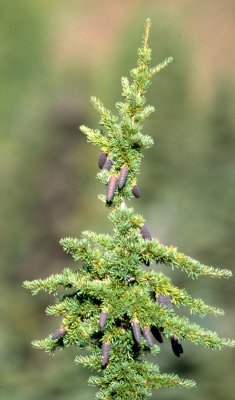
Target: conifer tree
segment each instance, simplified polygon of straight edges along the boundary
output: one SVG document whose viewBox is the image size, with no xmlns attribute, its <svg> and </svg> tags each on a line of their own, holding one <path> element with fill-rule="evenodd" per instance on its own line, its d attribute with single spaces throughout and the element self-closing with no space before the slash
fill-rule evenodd
<svg viewBox="0 0 235 400">
<path fill-rule="evenodd" d="M 33 346 L 51 353 L 57 348 L 71 346 L 90 351 L 89 355 L 76 357 L 75 362 L 100 373 L 89 378 L 89 383 L 100 387 L 95 399 L 109 400 L 114 399 L 148 399 L 153 388 L 174 387 L 191 388 L 195 386 L 195 381 L 180 379 L 177 375 L 160 373 L 158 366 L 143 359 L 147 352 L 158 354 L 163 340 L 168 341 L 175 355 L 179 358 L 183 353 L 183 341 L 187 340 L 211 349 L 220 349 L 224 346 L 235 346 L 235 341 L 221 338 L 214 332 L 204 329 L 199 325 L 177 314 L 177 309 L 183 306 L 202 317 L 208 314 L 223 315 L 223 310 L 206 304 L 199 298 L 194 298 L 183 288 L 176 287 L 167 275 L 142 267 L 162 263 L 166 268 L 179 269 L 193 279 L 200 276 L 229 278 L 232 274 L 228 269 L 219 269 L 204 265 L 180 252 L 174 246 L 167 247 L 151 236 L 143 217 L 127 206 L 127 201 L 134 197 L 139 198 L 141 194 L 137 180 L 143 150 L 153 145 L 153 138 L 141 133 L 144 119 L 154 111 L 154 107 L 146 104 L 145 94 L 151 82 L 151 78 L 172 62 L 171 56 L 154 67 L 150 67 L 151 51 L 148 45 L 150 22 L 148 18 L 146 25 L 142 44 L 138 51 L 137 67 L 130 71 L 132 81 L 125 77 L 121 79 L 123 101 L 116 104 L 119 116 L 114 116 L 97 98 L 92 97 L 91 102 L 100 115 L 99 129 L 91 129 L 85 126 L 79 127 L 86 136 L 89 142 L 98 146 L 101 152 L 98 162 L 99 170 L 97 177 L 106 187 L 106 194 L 99 195 L 99 199 L 106 205 L 109 219 L 113 222 L 113 234 L 99 234 L 89 231 L 82 232 L 80 239 L 68 237 L 59 241 L 65 252 L 71 254 L 76 263 L 80 262 L 76 270 L 66 269 L 61 273 L 42 279 L 24 282 L 24 287 L 31 290 L 33 296 L 42 290 L 56 295 L 55 303 L 46 309 L 47 315 L 62 316 L 61 324 L 56 331 L 43 340 L 33 341 Z M 58 289 L 63 291 L 62 296 L 57 293 Z"/>
</svg>

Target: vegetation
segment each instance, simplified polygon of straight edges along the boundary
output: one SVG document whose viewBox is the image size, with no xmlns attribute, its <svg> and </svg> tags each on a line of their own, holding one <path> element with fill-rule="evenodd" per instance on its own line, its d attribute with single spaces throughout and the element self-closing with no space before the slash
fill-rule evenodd
<svg viewBox="0 0 235 400">
<path fill-rule="evenodd" d="M 104 202 L 110 212 L 108 218 L 114 225 L 113 234 L 99 234 L 89 231 L 82 232 L 80 239 L 67 238 L 60 241 L 65 252 L 70 254 L 79 265 L 75 272 L 68 268 L 60 274 L 52 275 L 48 278 L 24 282 L 24 286 L 36 294 L 40 291 L 54 292 L 56 296 L 56 303 L 46 308 L 47 315 L 63 316 L 60 327 L 52 334 L 43 340 L 33 342 L 34 346 L 53 353 L 56 348 L 73 345 L 80 349 L 90 350 L 90 355 L 76 357 L 76 363 L 97 370 L 100 374 L 89 379 L 90 384 L 100 387 L 96 399 L 123 399 L 148 398 L 153 388 L 170 387 L 193 387 L 196 383 L 187 379 L 181 379 L 176 375 L 161 373 L 156 365 L 144 359 L 146 353 L 158 354 L 160 349 L 156 342 L 162 343 L 163 339 L 168 340 L 175 355 L 179 358 L 183 352 L 183 341 L 187 340 L 212 349 L 220 349 L 224 346 L 235 346 L 235 341 L 220 338 L 215 332 L 205 329 L 176 312 L 179 307 L 183 306 L 202 317 L 207 314 L 223 315 L 223 310 L 206 304 L 199 298 L 192 297 L 186 290 L 174 285 L 172 281 L 165 273 L 166 267 L 183 271 L 190 277 L 231 277 L 231 272 L 226 269 L 220 269 L 204 265 L 174 248 L 163 245 L 151 235 L 142 216 L 127 206 L 127 201 L 141 196 L 137 180 L 143 151 L 153 145 L 153 138 L 141 133 L 143 122 L 154 110 L 153 106 L 146 105 L 145 95 L 153 77 L 172 61 L 171 56 L 155 67 L 150 67 L 151 53 L 148 43 L 150 20 L 147 20 L 142 46 L 138 51 L 137 68 L 131 70 L 132 83 L 126 78 L 122 78 L 122 95 L 125 101 L 117 103 L 118 116 L 114 116 L 97 98 L 92 97 L 91 101 L 100 114 L 100 129 L 92 129 L 81 126 L 89 141 L 99 147 L 101 151 L 98 163 L 101 170 L 96 177 L 107 186 L 106 195 L 99 195 L 100 200 Z M 155 269 L 149 272 L 147 267 L 156 263 L 164 265 L 164 274 Z"/>
</svg>

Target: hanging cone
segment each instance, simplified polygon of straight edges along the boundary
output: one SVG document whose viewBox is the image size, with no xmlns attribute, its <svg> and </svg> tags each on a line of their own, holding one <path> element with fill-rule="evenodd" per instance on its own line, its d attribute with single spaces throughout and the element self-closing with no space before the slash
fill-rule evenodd
<svg viewBox="0 0 235 400">
<path fill-rule="evenodd" d="M 181 344 L 176 336 L 173 336 L 171 339 L 171 343 L 172 349 L 174 353 L 177 357 L 180 357 L 181 354 L 183 354 L 183 348 Z"/>
<path fill-rule="evenodd" d="M 127 169 L 129 168 L 125 165 L 121 167 L 119 179 L 118 184 L 118 188 L 121 189 L 123 188 L 126 182 L 127 177 L 129 169 Z"/>
<path fill-rule="evenodd" d="M 102 169 L 110 170 L 112 166 L 113 163 L 112 162 L 110 159 L 107 159 L 104 164 Z"/>
<path fill-rule="evenodd" d="M 107 153 L 101 152 L 100 157 L 99 155 L 98 165 L 100 169 L 102 169 L 107 159 Z"/>
<path fill-rule="evenodd" d="M 109 343 L 105 342 L 102 342 L 102 353 L 101 366 L 104 367 L 107 365 L 109 355 L 110 347 Z"/>
<path fill-rule="evenodd" d="M 150 266 L 150 261 L 148 260 L 143 260 L 143 262 L 146 266 Z"/>
<path fill-rule="evenodd" d="M 141 342 L 141 332 L 139 322 L 137 320 L 133 320 L 131 324 L 134 337 L 137 343 L 140 344 Z"/>
<path fill-rule="evenodd" d="M 162 336 L 159 329 L 155 326 L 152 326 L 151 329 L 151 331 L 156 340 L 160 343 L 164 342 L 163 341 Z"/>
<path fill-rule="evenodd" d="M 108 313 L 106 312 L 101 311 L 99 319 L 99 325 L 101 329 L 103 329 L 105 325 L 106 320 L 108 316 Z"/>
<path fill-rule="evenodd" d="M 135 197 L 138 198 L 140 197 L 140 190 L 138 186 L 136 185 L 132 187 L 132 192 Z"/>
<path fill-rule="evenodd" d="M 152 238 L 150 233 L 146 225 L 144 223 L 140 229 L 140 231 L 142 235 L 143 238 L 147 240 L 151 240 Z"/>
<path fill-rule="evenodd" d="M 117 184 L 117 177 L 114 175 L 113 175 L 109 178 L 108 187 L 106 198 L 106 202 L 108 203 L 111 203 L 113 199 Z"/>
<path fill-rule="evenodd" d="M 147 329 L 149 328 L 145 326 L 143 329 L 143 334 L 150 347 L 153 347 L 154 346 L 154 342 L 153 337 L 149 329 Z"/>
<path fill-rule="evenodd" d="M 62 326 L 56 330 L 51 336 L 52 341 L 53 340 L 56 340 L 64 336 L 67 331 L 67 328 L 64 326 Z"/>
</svg>

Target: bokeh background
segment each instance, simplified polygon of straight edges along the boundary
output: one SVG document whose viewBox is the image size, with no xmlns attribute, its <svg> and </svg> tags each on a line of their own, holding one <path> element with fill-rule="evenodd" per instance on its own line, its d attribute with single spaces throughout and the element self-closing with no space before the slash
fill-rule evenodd
<svg viewBox="0 0 235 400">
<path fill-rule="evenodd" d="M 22 286 L 22 281 L 58 273 L 66 266 L 75 267 L 68 256 L 63 253 L 58 243 L 60 237 L 79 236 L 82 230 L 89 229 L 99 232 L 110 232 L 112 228 L 107 220 L 107 211 L 97 199 L 97 194 L 105 189 L 96 179 L 98 150 L 87 143 L 77 127 L 82 123 L 96 128 L 99 117 L 89 104 L 90 95 L 97 95 L 111 110 L 120 98 L 120 76 L 126 76 L 136 61 L 136 50 L 141 38 L 146 17 L 152 17 L 151 45 L 153 49 L 153 65 L 171 54 L 175 62 L 154 79 L 148 94 L 148 101 L 156 107 L 156 111 L 145 124 L 145 132 L 152 135 L 156 145 L 146 152 L 139 181 L 143 197 L 133 203 L 137 211 L 143 213 L 150 230 L 166 245 L 173 244 L 187 254 L 207 264 L 234 269 L 235 199 L 234 167 L 235 121 L 233 106 L 235 98 L 234 52 L 235 32 L 235 2 L 231 0 L 97 1 L 68 0 L 64 1 L 1 0 L 0 5 L 0 136 L 0 181 L 1 191 L 0 216 L 1 270 L 0 289 L 0 398 L 7 400 L 71 400 L 77 398 L 84 400 L 94 398 L 95 389 L 87 386 L 88 371 L 74 365 L 73 360 L 77 353 L 76 348 L 59 351 L 52 357 L 30 346 L 31 340 L 43 338 L 57 328 L 59 321 L 45 315 L 44 309 L 54 298 L 43 294 L 33 297 Z M 185 355 L 179 359 L 174 356 L 168 343 L 164 343 L 158 361 L 162 371 L 178 372 L 182 377 L 196 379 L 199 387 L 193 391 L 165 389 L 154 393 L 153 399 L 172 400 L 189 400 L 199 398 L 209 400 L 234 399 L 235 352 L 229 348 L 215 353 L 184 342 Z M 226 308 L 226 315 L 222 318 L 209 318 L 200 322 L 224 336 L 234 336 L 234 279 L 222 281 L 203 278 L 191 282 L 183 273 L 175 272 L 173 276 L 176 284 L 186 288 L 195 296 L 200 296 L 209 303 Z"/>
</svg>

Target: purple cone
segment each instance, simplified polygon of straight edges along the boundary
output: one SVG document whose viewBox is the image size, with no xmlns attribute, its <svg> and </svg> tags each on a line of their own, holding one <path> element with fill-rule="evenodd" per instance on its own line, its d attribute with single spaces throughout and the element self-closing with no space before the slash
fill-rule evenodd
<svg viewBox="0 0 235 400">
<path fill-rule="evenodd" d="M 132 192 L 135 197 L 138 198 L 140 197 L 140 190 L 138 186 L 136 185 L 132 187 Z"/>
<path fill-rule="evenodd" d="M 180 357 L 181 354 L 183 354 L 183 348 L 181 344 L 176 336 L 173 336 L 171 339 L 171 343 L 172 349 L 174 353 L 177 357 Z"/>
<path fill-rule="evenodd" d="M 110 347 L 109 343 L 105 342 L 103 342 L 102 345 L 102 354 L 101 365 L 102 367 L 106 366 L 106 363 L 107 365 L 109 355 Z"/>
<path fill-rule="evenodd" d="M 107 193 L 106 197 L 106 201 L 107 203 L 111 203 L 113 199 L 117 184 L 117 177 L 114 175 L 112 175 L 109 179 Z"/>
<path fill-rule="evenodd" d="M 164 342 L 163 341 L 162 336 L 159 329 L 155 326 L 152 326 L 151 329 L 151 331 L 156 340 L 160 343 Z"/>
<path fill-rule="evenodd" d="M 107 159 L 104 164 L 102 169 L 110 170 L 112 166 L 112 161 L 109 159 Z"/>
<path fill-rule="evenodd" d="M 99 319 L 99 325 L 101 329 L 103 329 L 105 325 L 106 320 L 108 316 L 108 313 L 106 312 L 101 311 Z"/>
<path fill-rule="evenodd" d="M 149 329 L 147 329 L 149 328 L 145 326 L 143 329 L 143 334 L 150 347 L 153 347 L 154 346 L 154 342 L 153 337 Z"/>
<path fill-rule="evenodd" d="M 98 165 L 101 170 L 103 168 L 105 163 L 107 159 L 107 153 L 101 152 L 100 157 L 99 155 Z"/>
<path fill-rule="evenodd" d="M 118 184 L 118 188 L 121 189 L 123 188 L 126 182 L 127 177 L 129 169 L 127 169 L 129 168 L 125 165 L 121 167 L 119 179 Z"/>
<path fill-rule="evenodd" d="M 56 340 L 64 336 L 67 331 L 67 328 L 64 326 L 62 326 L 56 330 L 51 336 L 51 339 Z"/>
<path fill-rule="evenodd" d="M 158 295 L 157 299 L 159 304 L 164 306 L 168 306 L 172 305 L 170 296 L 168 295 Z"/>
<path fill-rule="evenodd" d="M 136 341 L 136 342 L 140 344 L 141 342 L 141 333 L 140 326 L 137 320 L 133 320 L 131 324 L 134 337 Z"/>
<path fill-rule="evenodd" d="M 152 238 L 150 233 L 146 225 L 144 223 L 140 229 L 141 234 L 143 238 L 143 239 L 147 240 L 151 240 Z"/>
</svg>

